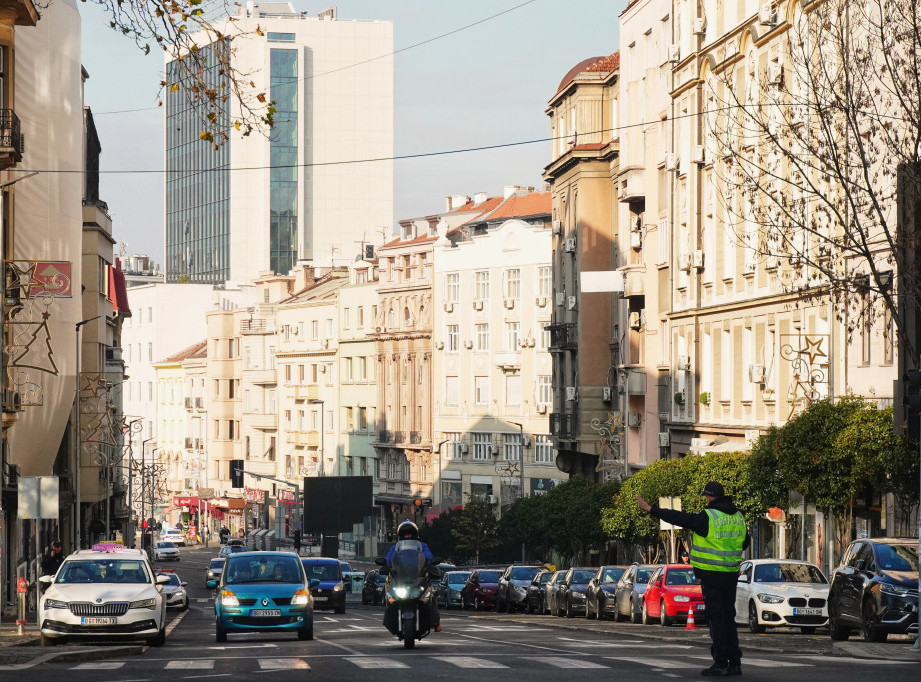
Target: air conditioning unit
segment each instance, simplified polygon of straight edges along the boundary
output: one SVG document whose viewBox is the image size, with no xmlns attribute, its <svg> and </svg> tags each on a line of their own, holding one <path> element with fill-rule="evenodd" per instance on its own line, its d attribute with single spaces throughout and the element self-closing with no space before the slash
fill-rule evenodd
<svg viewBox="0 0 921 682">
<path fill-rule="evenodd" d="M 576 309 L 577 305 L 577 296 L 569 296 L 567 300 L 567 309 L 572 310 Z"/>
<path fill-rule="evenodd" d="M 487 446 L 487 452 L 492 456 L 497 456 L 499 452 L 499 448 L 498 445 L 492 444 L 491 444 Z"/>
<path fill-rule="evenodd" d="M 441 350 L 443 349 L 445 344 L 444 343 L 443 341 L 437 341 L 435 344 L 436 349 Z"/>
<path fill-rule="evenodd" d="M 445 303 L 444 306 L 444 310 L 449 313 L 453 312 L 454 308 L 454 304 L 452 303 Z"/>
<path fill-rule="evenodd" d="M 576 239 L 572 237 L 565 239 L 564 246 L 564 251 L 570 253 L 574 253 L 576 249 Z"/>
<path fill-rule="evenodd" d="M 765 379 L 765 370 L 763 365 L 759 364 L 751 364 L 748 371 L 749 375 L 749 380 L 753 383 L 764 383 Z"/>
<path fill-rule="evenodd" d="M 670 441 L 669 432 L 658 432 L 658 445 L 661 447 L 669 447 Z"/>
<path fill-rule="evenodd" d="M 477 300 L 473 302 L 473 307 L 474 309 L 479 311 L 483 310 L 484 304 L 485 303 L 481 300 Z"/>
<path fill-rule="evenodd" d="M 669 62 L 676 63 L 680 61 L 680 46 L 677 44 L 671 44 L 669 48 Z"/>
<path fill-rule="evenodd" d="M 486 494 L 486 500 L 488 504 L 498 504 L 499 500 L 497 496 L 492 494 L 488 494 L 487 496 Z"/>
<path fill-rule="evenodd" d="M 642 233 L 634 230 L 630 234 L 630 246 L 635 250 L 640 250 L 642 247 Z"/>
<path fill-rule="evenodd" d="M 503 304 L 506 309 L 510 309 L 514 308 L 515 300 L 512 298 L 506 298 L 503 300 Z"/>
<path fill-rule="evenodd" d="M 638 312 L 631 312 L 629 315 L 629 324 L 630 328 L 635 330 L 639 330 L 641 326 L 641 314 Z"/>
<path fill-rule="evenodd" d="M 545 404 L 538 404 L 536 407 L 537 412 L 540 414 L 546 414 L 547 410 L 547 405 Z"/>
<path fill-rule="evenodd" d="M 693 145 L 691 148 L 691 162 L 700 165 L 705 165 L 705 147 L 702 145 Z"/>
<path fill-rule="evenodd" d="M 678 155 L 675 153 L 669 152 L 665 154 L 665 170 L 670 171 L 677 171 L 679 162 Z"/>
<path fill-rule="evenodd" d="M 759 9 L 759 24 L 763 26 L 773 27 L 777 24 L 776 11 L 772 3 L 763 3 Z"/>
<path fill-rule="evenodd" d="M 767 83 L 771 85 L 781 85 L 783 78 L 783 68 L 781 63 L 771 61 L 768 63 L 767 70 Z"/>
<path fill-rule="evenodd" d="M 468 450 L 468 445 L 465 443 L 456 443 L 455 448 L 456 446 L 456 451 L 460 453 L 461 454 L 467 454 Z"/>
<path fill-rule="evenodd" d="M 704 35 L 706 32 L 706 23 L 705 19 L 701 17 L 702 18 L 695 18 L 693 24 L 693 33 L 696 35 Z"/>
<path fill-rule="evenodd" d="M 686 370 L 690 369 L 690 358 L 686 355 L 679 355 L 677 358 L 677 365 L 676 369 L 681 370 Z"/>
<path fill-rule="evenodd" d="M 546 297 L 536 297 L 536 303 L 537 307 L 545 307 L 547 302 L 547 301 Z"/>
<path fill-rule="evenodd" d="M 565 304 L 566 298 L 565 292 L 557 292 L 555 295 L 555 302 L 557 306 L 562 306 Z"/>
<path fill-rule="evenodd" d="M 522 441 L 522 446 L 526 448 L 531 447 L 531 438 L 528 436 L 524 436 L 523 440 Z"/>
<path fill-rule="evenodd" d="M 704 254 L 703 250 L 694 250 L 692 258 L 692 266 L 696 269 L 700 270 L 704 268 Z"/>
<path fill-rule="evenodd" d="M 640 412 L 630 411 L 627 414 L 627 426 L 630 427 L 637 428 L 641 426 L 642 422 L 642 415 Z"/>
<path fill-rule="evenodd" d="M 605 402 L 611 402 L 613 392 L 611 386 L 603 386 L 602 389 L 602 400 Z"/>
<path fill-rule="evenodd" d="M 565 389 L 565 400 L 572 402 L 578 401 L 578 394 L 577 387 L 571 386 L 566 386 Z"/>
<path fill-rule="evenodd" d="M 563 231 L 562 221 L 552 221 L 552 233 L 556 235 L 562 235 Z"/>
<path fill-rule="evenodd" d="M 678 260 L 679 270 L 689 271 L 691 268 L 691 254 L 687 252 L 679 253 Z"/>
</svg>

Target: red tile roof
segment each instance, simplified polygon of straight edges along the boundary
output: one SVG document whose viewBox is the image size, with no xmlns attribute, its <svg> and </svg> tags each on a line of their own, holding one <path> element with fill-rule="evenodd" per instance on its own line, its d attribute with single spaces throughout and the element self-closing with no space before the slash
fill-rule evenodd
<svg viewBox="0 0 921 682">
<path fill-rule="evenodd" d="M 167 358 L 164 362 L 179 362 L 188 359 L 207 358 L 207 341 L 205 340 L 197 343 Z"/>
<path fill-rule="evenodd" d="M 581 73 L 607 73 L 619 67 L 619 51 L 609 55 L 589 58 L 580 62 L 576 65 L 565 75 L 556 91 L 558 93 L 566 87 Z"/>
<path fill-rule="evenodd" d="M 579 144 L 572 147 L 571 148 L 572 151 L 597 151 L 603 149 L 608 143 L 588 143 L 586 144 Z"/>
<path fill-rule="evenodd" d="M 494 220 L 507 219 L 545 214 L 550 214 L 552 209 L 550 192 L 531 192 L 521 196 L 511 196 L 494 211 L 485 218 L 490 221 Z"/>
<path fill-rule="evenodd" d="M 503 197 L 491 197 L 476 205 L 472 200 L 460 207 L 451 211 L 450 213 L 458 213 L 474 211 L 478 211 L 478 215 L 482 215 L 484 213 L 494 209 L 503 201 Z"/>
</svg>

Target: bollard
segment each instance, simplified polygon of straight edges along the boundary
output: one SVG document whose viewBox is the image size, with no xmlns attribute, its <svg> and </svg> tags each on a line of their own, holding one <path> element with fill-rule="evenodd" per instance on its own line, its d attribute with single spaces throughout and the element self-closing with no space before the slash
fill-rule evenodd
<svg viewBox="0 0 921 682">
<path fill-rule="evenodd" d="M 26 600 L 28 584 L 24 577 L 20 577 L 17 582 L 17 595 L 18 599 L 17 620 L 17 634 L 22 637 L 25 633 L 23 628 L 26 624 Z"/>
</svg>

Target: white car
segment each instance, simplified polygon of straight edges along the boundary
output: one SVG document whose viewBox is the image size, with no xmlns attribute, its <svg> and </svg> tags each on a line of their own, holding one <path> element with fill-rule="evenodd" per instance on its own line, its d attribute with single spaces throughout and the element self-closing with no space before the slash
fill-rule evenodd
<svg viewBox="0 0 921 682">
<path fill-rule="evenodd" d="M 167 531 L 160 534 L 159 540 L 174 543 L 178 547 L 185 547 L 186 545 L 185 537 L 179 531 Z"/>
<path fill-rule="evenodd" d="M 180 559 L 178 547 L 173 542 L 160 540 L 154 544 L 154 560 L 172 560 L 179 561 Z"/>
<path fill-rule="evenodd" d="M 740 567 L 736 598 L 736 623 L 748 623 L 751 633 L 763 633 L 767 627 L 778 626 L 799 627 L 804 634 L 813 634 L 817 627 L 825 626 L 828 621 L 827 601 L 830 587 L 826 578 L 819 568 L 810 562 L 785 559 L 759 559 L 743 561 Z"/>
<path fill-rule="evenodd" d="M 166 600 L 166 607 L 177 607 L 183 611 L 189 609 L 189 599 L 186 590 L 187 582 L 181 580 L 173 569 L 161 569 L 158 575 L 163 575 L 169 578 L 169 582 L 162 587 L 162 593 Z"/>
<path fill-rule="evenodd" d="M 90 550 L 81 550 L 66 557 L 55 576 L 43 576 L 38 580 L 48 586 L 40 600 L 39 617 L 42 646 L 50 646 L 68 639 L 107 638 L 145 639 L 149 646 L 162 646 L 165 641 L 166 600 L 159 587 L 171 581 L 166 575 L 155 575 L 146 554 L 140 550 L 128 549 L 113 543 L 103 543 Z"/>
</svg>

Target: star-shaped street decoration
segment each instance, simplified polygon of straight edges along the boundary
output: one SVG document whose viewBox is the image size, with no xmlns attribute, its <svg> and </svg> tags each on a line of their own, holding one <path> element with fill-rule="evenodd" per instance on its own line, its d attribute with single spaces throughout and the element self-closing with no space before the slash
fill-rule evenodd
<svg viewBox="0 0 921 682">
<path fill-rule="evenodd" d="M 810 364 L 814 364 L 816 357 L 827 357 L 827 355 L 822 348 L 823 337 L 813 337 L 805 336 L 804 339 L 806 344 L 806 348 L 801 348 L 798 352 L 799 354 L 808 356 Z"/>
</svg>

